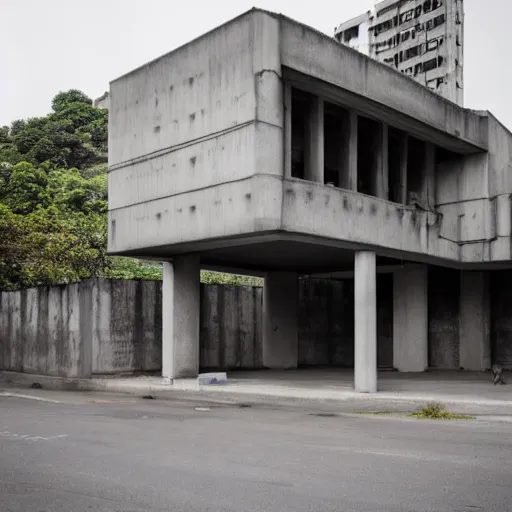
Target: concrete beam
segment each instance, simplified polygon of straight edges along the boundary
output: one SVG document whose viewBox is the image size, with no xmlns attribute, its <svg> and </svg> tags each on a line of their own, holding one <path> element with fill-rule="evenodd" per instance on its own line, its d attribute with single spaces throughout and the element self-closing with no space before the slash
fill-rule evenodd
<svg viewBox="0 0 512 512">
<path fill-rule="evenodd" d="M 197 377 L 199 369 L 199 339 L 200 317 L 200 260 L 198 255 L 189 255 L 176 258 L 172 262 L 164 262 L 163 267 L 162 310 L 162 373 L 163 377 L 172 379 Z"/>
<path fill-rule="evenodd" d="M 298 364 L 298 275 L 290 272 L 270 272 L 266 275 L 263 293 L 263 343 L 262 347 L 264 367 L 274 369 L 287 369 L 296 368 Z"/>
<path fill-rule="evenodd" d="M 376 143 L 375 167 L 374 171 L 375 180 L 375 196 L 382 199 L 389 199 L 389 170 L 388 147 L 388 125 L 384 123 L 380 123 Z"/>
<path fill-rule="evenodd" d="M 401 372 L 424 372 L 428 366 L 428 282 L 427 265 L 406 265 L 399 271 L 394 273 L 393 294 L 393 347 L 394 367 Z"/>
<path fill-rule="evenodd" d="M 360 251 L 355 254 L 355 343 L 355 367 L 354 371 L 356 392 L 367 393 L 373 393 L 377 391 L 377 347 L 376 312 L 376 256 L 374 252 L 366 251 Z"/>
<path fill-rule="evenodd" d="M 344 118 L 341 144 L 342 146 L 340 168 L 339 181 L 338 187 L 357 192 L 357 160 L 358 138 L 358 114 L 351 109 Z"/>
<path fill-rule="evenodd" d="M 285 179 L 290 179 L 292 176 L 292 88 L 290 84 L 285 82 L 284 86 L 284 175 Z"/>
<path fill-rule="evenodd" d="M 312 97 L 307 124 L 307 138 L 305 150 L 305 179 L 314 182 L 324 184 L 324 101 L 321 97 L 313 96 Z"/>
<path fill-rule="evenodd" d="M 408 167 L 408 136 L 406 132 L 402 132 L 400 144 L 400 203 L 404 205 L 408 204 L 408 187 L 407 183 Z"/>
<path fill-rule="evenodd" d="M 434 210 L 436 204 L 435 181 L 435 171 L 436 147 L 431 143 L 425 143 L 424 175 L 424 196 L 426 204 L 429 210 Z"/>
</svg>

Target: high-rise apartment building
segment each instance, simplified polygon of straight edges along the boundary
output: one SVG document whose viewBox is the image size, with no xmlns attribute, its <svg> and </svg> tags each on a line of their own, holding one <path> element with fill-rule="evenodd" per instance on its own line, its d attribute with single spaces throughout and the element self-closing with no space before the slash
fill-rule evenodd
<svg viewBox="0 0 512 512">
<path fill-rule="evenodd" d="M 335 28 L 335 38 L 340 42 L 391 66 L 421 83 L 442 96 L 462 106 L 463 102 L 463 27 L 464 18 L 463 0 L 384 0 L 376 3 L 373 9 Z"/>
</svg>

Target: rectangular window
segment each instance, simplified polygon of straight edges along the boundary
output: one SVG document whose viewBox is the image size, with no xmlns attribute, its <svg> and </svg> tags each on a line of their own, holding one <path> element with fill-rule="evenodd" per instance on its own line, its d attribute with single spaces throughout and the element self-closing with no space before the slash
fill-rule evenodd
<svg viewBox="0 0 512 512">
<path fill-rule="evenodd" d="M 439 44 L 439 43 L 438 39 L 433 39 L 427 42 L 427 52 L 436 50 L 438 48 Z"/>
<path fill-rule="evenodd" d="M 445 23 L 445 15 L 443 14 L 438 16 L 432 20 L 430 20 L 430 23 L 433 23 L 433 27 L 437 27 Z"/>
</svg>

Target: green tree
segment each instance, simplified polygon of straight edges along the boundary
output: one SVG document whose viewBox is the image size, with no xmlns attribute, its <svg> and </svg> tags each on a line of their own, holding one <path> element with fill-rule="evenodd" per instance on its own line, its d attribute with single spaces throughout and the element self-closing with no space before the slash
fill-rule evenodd
<svg viewBox="0 0 512 512">
<path fill-rule="evenodd" d="M 92 105 L 92 100 L 86 95 L 83 92 L 76 89 L 71 89 L 71 90 L 59 92 L 52 100 L 52 107 L 55 112 L 58 112 L 66 108 L 71 104 L 81 104 Z"/>
<path fill-rule="evenodd" d="M 14 150 L 26 160 L 36 165 L 45 162 L 50 162 L 54 165 L 64 168 L 74 167 L 81 169 L 106 161 L 108 118 L 108 110 L 95 108 L 92 104 L 92 100 L 80 91 L 70 90 L 56 95 L 53 100 L 52 105 L 54 112 L 44 117 L 16 121 L 12 123 L 7 139 L 3 144 L 9 143 L 12 150 Z M 5 129 L 0 137 L 0 145 L 6 137 Z"/>
</svg>

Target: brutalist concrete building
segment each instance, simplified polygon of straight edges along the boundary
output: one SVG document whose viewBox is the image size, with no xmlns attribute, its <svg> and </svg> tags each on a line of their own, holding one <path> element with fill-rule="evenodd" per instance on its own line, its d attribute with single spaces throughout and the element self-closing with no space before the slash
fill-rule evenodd
<svg viewBox="0 0 512 512">
<path fill-rule="evenodd" d="M 463 109 L 388 66 L 371 59 L 325 35 L 281 15 L 254 9 L 180 48 L 110 83 L 109 170 L 109 252 L 115 254 L 165 260 L 163 294 L 163 376 L 173 378 L 197 376 L 199 363 L 200 268 L 265 273 L 264 303 L 263 364 L 270 368 L 292 368 L 298 365 L 297 283 L 300 276 L 318 274 L 353 279 L 355 387 L 361 392 L 374 392 L 377 387 L 377 355 L 381 341 L 379 310 L 389 308 L 391 340 L 385 353 L 395 369 L 405 372 L 421 372 L 434 364 L 481 371 L 495 361 L 505 366 L 512 362 L 511 249 L 512 135 L 488 112 Z M 390 282 L 385 294 L 377 293 L 382 275 Z"/>
</svg>

